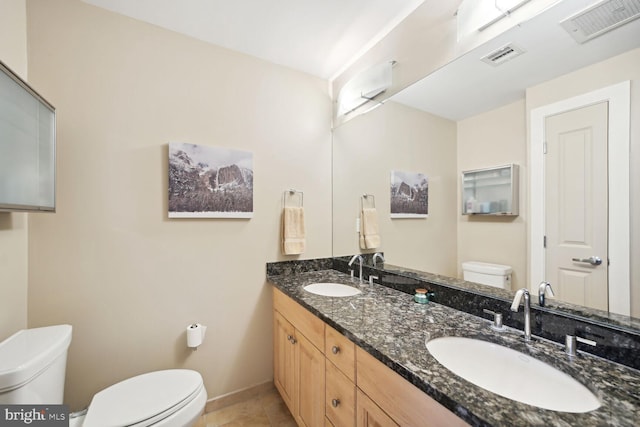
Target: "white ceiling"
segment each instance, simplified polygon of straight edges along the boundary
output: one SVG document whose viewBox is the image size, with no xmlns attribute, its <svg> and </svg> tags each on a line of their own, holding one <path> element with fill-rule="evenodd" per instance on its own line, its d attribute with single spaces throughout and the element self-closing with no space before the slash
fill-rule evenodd
<svg viewBox="0 0 640 427">
<path fill-rule="evenodd" d="M 82 0 L 87 3 L 230 49 L 244 53 L 330 80 L 336 77 L 426 0 L 88 0 Z M 583 44 L 579 44 L 557 23 L 599 0 L 566 0 L 558 2 L 541 14 L 507 31 L 484 45 L 457 59 L 391 98 L 397 102 L 453 120 L 459 120 L 522 99 L 527 88 L 631 49 L 640 46 L 640 19 Z M 525 50 L 524 54 L 496 67 L 481 62 L 480 57 L 511 42 Z"/>
<path fill-rule="evenodd" d="M 332 79 L 380 39 L 421 4 L 424 0 L 165 0 L 82 0 L 87 3 L 227 48 L 308 73 L 326 79 Z"/>
</svg>

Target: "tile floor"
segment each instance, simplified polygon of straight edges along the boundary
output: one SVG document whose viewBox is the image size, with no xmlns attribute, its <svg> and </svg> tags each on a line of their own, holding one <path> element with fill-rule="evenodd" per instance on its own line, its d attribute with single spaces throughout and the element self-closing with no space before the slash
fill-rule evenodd
<svg viewBox="0 0 640 427">
<path fill-rule="evenodd" d="M 195 427 L 270 427 L 274 426 L 283 427 L 295 427 L 296 423 L 281 398 L 277 391 L 273 389 L 254 398 L 231 405 L 203 415 Z"/>
</svg>

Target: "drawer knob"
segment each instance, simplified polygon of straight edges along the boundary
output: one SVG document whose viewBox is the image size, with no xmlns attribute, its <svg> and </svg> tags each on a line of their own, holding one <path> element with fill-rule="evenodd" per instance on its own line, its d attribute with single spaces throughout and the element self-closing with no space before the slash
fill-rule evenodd
<svg viewBox="0 0 640 427">
<path fill-rule="evenodd" d="M 335 399 L 332 399 L 331 403 L 334 408 L 337 408 L 339 406 L 340 402 L 340 401 L 341 400 L 333 398 Z"/>
<path fill-rule="evenodd" d="M 337 346 L 333 346 L 332 349 L 332 353 L 334 354 L 338 354 L 340 352 L 340 348 Z"/>
</svg>

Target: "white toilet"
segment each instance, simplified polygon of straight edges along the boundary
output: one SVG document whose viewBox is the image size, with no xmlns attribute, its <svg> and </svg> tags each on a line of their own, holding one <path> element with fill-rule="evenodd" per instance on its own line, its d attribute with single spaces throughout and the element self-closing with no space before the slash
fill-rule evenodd
<svg viewBox="0 0 640 427">
<path fill-rule="evenodd" d="M 201 376 L 196 370 L 174 369 L 147 373 L 133 377 L 106 388 L 95 395 L 86 411 L 70 419 L 70 427 L 115 426 L 126 426 L 183 427 L 192 426 L 203 412 L 207 397 Z M 0 344 L 0 404 L 62 404 L 63 398 L 67 353 L 71 339 L 72 327 L 67 324 L 47 327 L 21 330 Z"/>
<path fill-rule="evenodd" d="M 475 261 L 462 262 L 463 276 L 464 280 L 505 289 L 511 289 L 511 278 L 512 268 L 506 265 L 494 264 Z"/>
</svg>

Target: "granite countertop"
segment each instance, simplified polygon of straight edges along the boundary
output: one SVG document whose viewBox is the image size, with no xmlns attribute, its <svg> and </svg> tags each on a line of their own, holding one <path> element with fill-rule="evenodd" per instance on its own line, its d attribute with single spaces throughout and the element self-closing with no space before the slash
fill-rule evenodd
<svg viewBox="0 0 640 427">
<path fill-rule="evenodd" d="M 477 283 L 467 281 L 460 279 L 394 265 L 387 263 L 382 264 L 385 271 L 399 275 L 401 277 L 409 277 L 437 284 L 442 284 L 451 288 L 458 289 L 481 295 L 487 295 L 492 297 L 511 301 L 514 296 L 514 291 L 496 287 L 491 287 Z M 556 299 L 547 299 L 547 308 L 556 309 L 560 309 L 565 313 L 572 314 L 599 322 L 604 322 L 626 328 L 640 329 L 640 319 L 635 318 L 577 305 L 566 303 Z"/>
<path fill-rule="evenodd" d="M 640 419 L 640 372 L 582 352 L 572 358 L 566 355 L 562 346 L 545 340 L 537 340 L 531 344 L 524 344 L 521 331 L 506 327 L 500 332 L 492 330 L 490 321 L 432 302 L 426 305 L 416 304 L 411 295 L 380 285 L 360 284 L 358 280 L 334 270 L 324 270 L 287 275 L 269 276 L 268 281 L 317 316 L 470 424 L 476 426 L 637 426 Z M 599 409 L 583 414 L 557 412 L 541 409 L 505 398 L 476 386 L 452 373 L 433 358 L 425 346 L 427 340 L 443 336 L 457 336 L 482 339 L 509 347 L 543 361 L 568 374 L 582 383 L 596 395 L 603 404 Z M 334 298 L 315 295 L 303 290 L 303 286 L 316 282 L 331 282 L 349 284 L 362 290 L 361 294 L 352 297 Z"/>
</svg>

